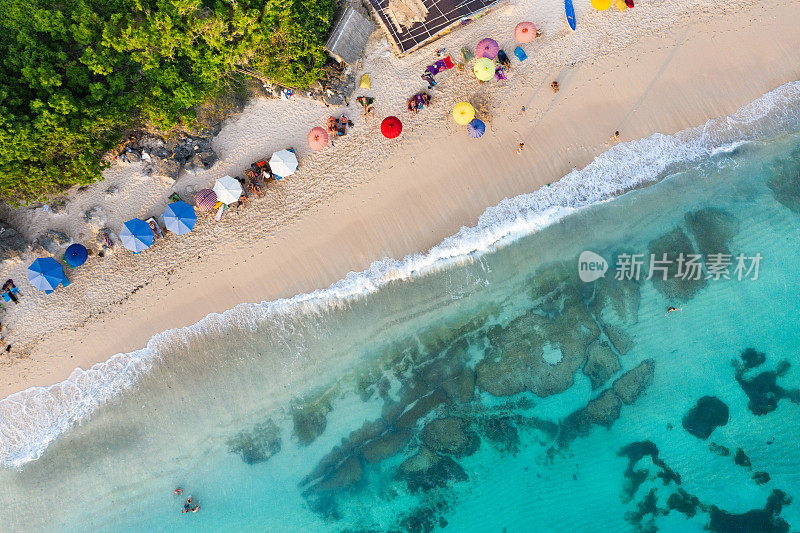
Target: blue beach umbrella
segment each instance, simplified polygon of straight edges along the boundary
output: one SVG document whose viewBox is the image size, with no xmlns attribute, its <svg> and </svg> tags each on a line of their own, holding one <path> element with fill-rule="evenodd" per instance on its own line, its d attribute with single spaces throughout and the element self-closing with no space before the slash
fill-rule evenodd
<svg viewBox="0 0 800 533">
<path fill-rule="evenodd" d="M 66 250 L 64 256 L 65 262 L 71 267 L 77 267 L 84 264 L 88 257 L 88 251 L 83 245 L 76 243 L 69 246 Z"/>
<path fill-rule="evenodd" d="M 145 221 L 135 218 L 124 223 L 124 226 L 119 235 L 124 247 L 136 253 L 138 253 L 150 247 L 153 243 L 155 238 L 153 232 L 148 224 Z"/>
<path fill-rule="evenodd" d="M 163 215 L 163 218 L 166 229 L 178 235 L 182 235 L 191 231 L 196 224 L 197 218 L 194 207 L 182 201 L 177 201 L 168 205 Z"/>
<path fill-rule="evenodd" d="M 43 291 L 52 291 L 65 280 L 65 277 L 62 265 L 52 258 L 48 257 L 44 258 L 37 258 L 28 268 L 28 278 L 30 283 L 37 289 Z"/>
<path fill-rule="evenodd" d="M 476 118 L 470 121 L 467 126 L 468 135 L 472 138 L 480 138 L 485 132 L 486 127 L 484 122 Z"/>
</svg>

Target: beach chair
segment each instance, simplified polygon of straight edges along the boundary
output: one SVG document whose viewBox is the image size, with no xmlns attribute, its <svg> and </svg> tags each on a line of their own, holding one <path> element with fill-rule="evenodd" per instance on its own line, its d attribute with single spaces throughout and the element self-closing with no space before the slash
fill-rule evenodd
<svg viewBox="0 0 800 533">
<path fill-rule="evenodd" d="M 182 201 L 182 199 L 178 194 L 177 192 L 173 192 L 168 198 L 172 204 L 173 203 L 178 201 Z"/>
</svg>

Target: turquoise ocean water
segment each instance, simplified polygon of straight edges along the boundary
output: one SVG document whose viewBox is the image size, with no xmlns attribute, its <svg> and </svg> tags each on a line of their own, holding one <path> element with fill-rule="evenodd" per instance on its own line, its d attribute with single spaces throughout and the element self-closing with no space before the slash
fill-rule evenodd
<svg viewBox="0 0 800 533">
<path fill-rule="evenodd" d="M 659 135 L 617 147 L 544 191 L 509 200 L 487 212 L 478 224 L 423 255 L 381 263 L 326 290 L 285 301 L 243 305 L 186 329 L 158 335 L 144 351 L 118 356 L 53 388 L 28 390 L 0 403 L 0 529 L 12 531 L 720 531 L 800 531 L 800 312 L 800 85 L 789 83 L 736 113 L 674 136 Z M 587 282 L 580 279 L 578 256 L 592 250 L 609 264 L 604 277 Z M 643 254 L 640 279 L 615 279 L 624 254 Z M 677 267 L 679 254 L 705 259 L 699 279 L 681 279 Z M 669 261 L 664 281 L 660 269 L 648 280 L 650 255 Z M 187 494 L 201 507 L 197 513 L 180 513 Z M 757 272 L 736 271 L 739 254 L 747 268 L 760 256 Z M 715 262 L 723 272 L 728 257 L 730 279 L 714 279 Z"/>
</svg>

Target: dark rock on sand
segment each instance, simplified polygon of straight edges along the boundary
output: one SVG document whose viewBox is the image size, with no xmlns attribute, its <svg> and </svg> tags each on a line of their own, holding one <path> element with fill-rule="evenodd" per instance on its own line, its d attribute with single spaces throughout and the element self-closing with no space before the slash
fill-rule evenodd
<svg viewBox="0 0 800 533">
<path fill-rule="evenodd" d="M 663 271 L 656 271 L 652 273 L 652 281 L 655 288 L 670 300 L 689 300 L 707 284 L 702 272 L 699 272 L 699 279 L 689 279 L 695 276 L 688 276 L 684 279 L 677 277 L 679 265 L 677 259 L 682 252 L 685 256 L 699 254 L 687 235 L 679 227 L 659 238 L 649 242 L 649 253 L 660 261 L 666 253 L 666 258 L 669 262 L 666 271 L 666 280 Z"/>
<path fill-rule="evenodd" d="M 789 524 L 779 516 L 784 506 L 791 503 L 791 498 L 781 490 L 773 490 L 768 499 L 764 509 L 752 510 L 742 514 L 733 514 L 720 509 L 712 504 L 710 511 L 710 520 L 707 529 L 715 533 L 740 533 L 744 532 L 773 533 L 787 533 L 789 529 Z"/>
<path fill-rule="evenodd" d="M 639 441 L 627 445 L 618 451 L 617 455 L 628 457 L 628 463 L 624 475 L 626 479 L 626 484 L 623 490 L 623 499 L 628 502 L 633 498 L 639 487 L 649 476 L 648 470 L 635 468 L 638 462 L 644 457 L 649 456 L 653 464 L 659 469 L 656 475 L 663 480 L 664 485 L 674 482 L 679 485 L 681 484 L 681 479 L 679 474 L 673 470 L 660 459 L 658 449 L 654 443 L 650 441 Z"/>
<path fill-rule="evenodd" d="M 748 348 L 742 351 L 740 356 L 743 362 L 744 369 L 751 369 L 761 365 L 766 362 L 766 355 L 763 353 L 758 351 L 753 348 Z"/>
<path fill-rule="evenodd" d="M 739 222 L 736 217 L 725 211 L 713 208 L 708 208 L 685 214 L 686 227 L 692 232 L 700 252 L 706 259 L 710 254 L 730 254 L 729 242 L 739 232 Z"/>
<path fill-rule="evenodd" d="M 281 448 L 280 428 L 271 420 L 267 420 L 266 422 L 256 425 L 252 431 L 243 431 L 227 441 L 230 452 L 241 455 L 243 461 L 248 464 L 253 464 L 263 462 L 280 452 Z"/>
<path fill-rule="evenodd" d="M 577 437 L 588 435 L 593 426 L 602 426 L 609 428 L 619 416 L 622 404 L 619 398 L 612 389 L 608 389 L 591 401 L 584 407 L 567 416 L 561 423 L 558 441 L 560 447 L 564 447 Z"/>
<path fill-rule="evenodd" d="M 619 358 L 612 348 L 606 342 L 600 341 L 595 341 L 589 348 L 587 356 L 587 360 L 583 368 L 583 373 L 589 377 L 594 390 L 604 384 L 608 379 L 621 369 Z"/>
<path fill-rule="evenodd" d="M 459 457 L 473 455 L 480 446 L 480 437 L 469 427 L 469 423 L 464 419 L 453 417 L 434 419 L 425 426 L 421 434 L 421 439 L 426 446 L 435 452 Z"/>
<path fill-rule="evenodd" d="M 14 258 L 18 258 L 30 249 L 30 243 L 14 228 L 4 222 L 0 222 L 0 262 Z"/>
<path fill-rule="evenodd" d="M 300 405 L 296 405 L 292 411 L 292 415 L 294 426 L 294 432 L 301 444 L 308 444 L 314 441 L 325 430 L 327 423 L 327 415 L 332 408 L 330 400 L 325 394 L 317 398 Z"/>
<path fill-rule="evenodd" d="M 788 361 L 781 361 L 773 371 L 765 371 L 752 378 L 745 377 L 745 368 L 739 361 L 734 361 L 735 370 L 735 378 L 749 399 L 748 407 L 755 415 L 764 415 L 776 410 L 779 400 L 786 398 L 795 403 L 800 403 L 800 389 L 785 389 L 777 384 L 777 378 L 783 376 L 790 367 Z M 750 359 L 751 361 L 759 359 Z"/>
<path fill-rule="evenodd" d="M 726 425 L 729 417 L 729 410 L 726 404 L 714 396 L 704 396 L 699 399 L 694 407 L 691 408 L 684 416 L 682 420 L 682 424 L 685 430 L 697 438 L 704 440 L 709 437 L 716 427 Z"/>
<path fill-rule="evenodd" d="M 653 380 L 655 363 L 653 359 L 646 359 L 637 366 L 625 373 L 613 383 L 613 389 L 624 404 L 632 404 Z"/>
<path fill-rule="evenodd" d="M 742 448 L 737 448 L 736 452 L 734 456 L 734 461 L 736 465 L 748 468 L 751 467 L 751 461 Z"/>
<path fill-rule="evenodd" d="M 406 482 L 411 492 L 428 491 L 435 488 L 445 487 L 452 482 L 466 481 L 468 476 L 461 466 L 449 457 L 440 455 L 427 448 L 422 446 L 416 454 L 405 461 L 399 466 L 398 476 Z"/>
<path fill-rule="evenodd" d="M 411 437 L 411 431 L 401 429 L 389 431 L 367 443 L 362 447 L 361 452 L 365 460 L 369 463 L 377 463 L 394 456 L 401 452 L 409 441 Z"/>
<path fill-rule="evenodd" d="M 761 471 L 757 471 L 752 474 L 752 478 L 758 485 L 762 485 L 770 481 L 770 475 L 766 472 Z"/>
<path fill-rule="evenodd" d="M 67 246 L 72 242 L 71 236 L 63 232 L 55 230 L 50 230 L 37 237 L 36 243 L 49 253 L 55 255 L 59 255 L 63 250 Z"/>
<path fill-rule="evenodd" d="M 708 445 L 710 451 L 718 455 L 726 457 L 730 455 L 730 449 L 724 446 L 717 444 L 713 442 Z"/>
</svg>

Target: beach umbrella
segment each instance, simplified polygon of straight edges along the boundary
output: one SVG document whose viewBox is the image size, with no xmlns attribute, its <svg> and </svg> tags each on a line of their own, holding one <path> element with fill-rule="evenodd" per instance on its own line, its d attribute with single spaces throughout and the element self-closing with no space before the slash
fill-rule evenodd
<svg viewBox="0 0 800 533">
<path fill-rule="evenodd" d="M 213 187 L 213 192 L 216 194 L 217 200 L 227 205 L 237 202 L 242 194 L 242 187 L 238 180 L 228 175 L 227 175 L 217 179 Z"/>
<path fill-rule="evenodd" d="M 196 207 L 202 211 L 209 211 L 213 209 L 217 202 L 217 197 L 215 192 L 211 189 L 206 188 L 200 190 L 195 197 L 195 201 Z"/>
<path fill-rule="evenodd" d="M 613 0 L 591 0 L 591 5 L 596 9 L 600 11 L 604 11 L 610 8 L 613 4 Z"/>
<path fill-rule="evenodd" d="M 535 25 L 531 22 L 520 22 L 515 28 L 515 37 L 518 42 L 522 44 L 532 42 L 536 36 L 537 32 Z"/>
<path fill-rule="evenodd" d="M 88 257 L 88 250 L 83 245 L 76 243 L 70 245 L 66 250 L 64 256 L 65 262 L 71 267 L 77 267 L 84 264 Z"/>
<path fill-rule="evenodd" d="M 493 78 L 495 74 L 495 65 L 493 60 L 488 58 L 483 57 L 476 60 L 474 67 L 474 72 L 477 78 L 482 81 L 487 81 Z"/>
<path fill-rule="evenodd" d="M 465 125 L 469 123 L 474 117 L 475 113 L 474 107 L 470 103 L 466 102 L 460 102 L 454 107 L 453 112 L 453 117 L 456 123 L 461 125 Z"/>
<path fill-rule="evenodd" d="M 146 222 L 137 218 L 125 222 L 119 236 L 124 247 L 136 253 L 138 253 L 148 248 L 153 244 L 155 237 L 151 228 Z"/>
<path fill-rule="evenodd" d="M 293 174 L 296 170 L 298 166 L 298 162 L 295 153 L 292 151 L 284 149 L 273 154 L 269 162 L 270 168 L 275 176 L 279 178 L 284 178 Z"/>
<path fill-rule="evenodd" d="M 467 126 L 468 135 L 472 138 L 480 138 L 485 132 L 486 127 L 484 122 L 476 118 L 470 121 Z"/>
<path fill-rule="evenodd" d="M 402 123 L 397 117 L 393 116 L 389 116 L 384 119 L 381 124 L 381 132 L 385 137 L 390 139 L 398 137 L 402 131 Z"/>
<path fill-rule="evenodd" d="M 315 127 L 309 132 L 308 137 L 308 143 L 309 147 L 313 150 L 322 150 L 327 144 L 329 139 L 327 131 L 321 127 Z"/>
<path fill-rule="evenodd" d="M 484 58 L 495 59 L 497 56 L 499 51 L 499 47 L 498 43 L 494 40 L 490 38 L 485 38 L 478 43 L 476 50 L 476 54 L 478 58 Z"/>
<path fill-rule="evenodd" d="M 190 205 L 182 201 L 177 201 L 168 205 L 162 217 L 167 230 L 168 230 L 178 235 L 182 235 L 191 231 L 197 222 L 197 217 L 194 208 Z"/>
<path fill-rule="evenodd" d="M 49 256 L 44 258 L 37 258 L 28 268 L 28 278 L 30 283 L 37 289 L 43 291 L 51 291 L 64 281 L 65 277 L 62 265 Z"/>
</svg>

